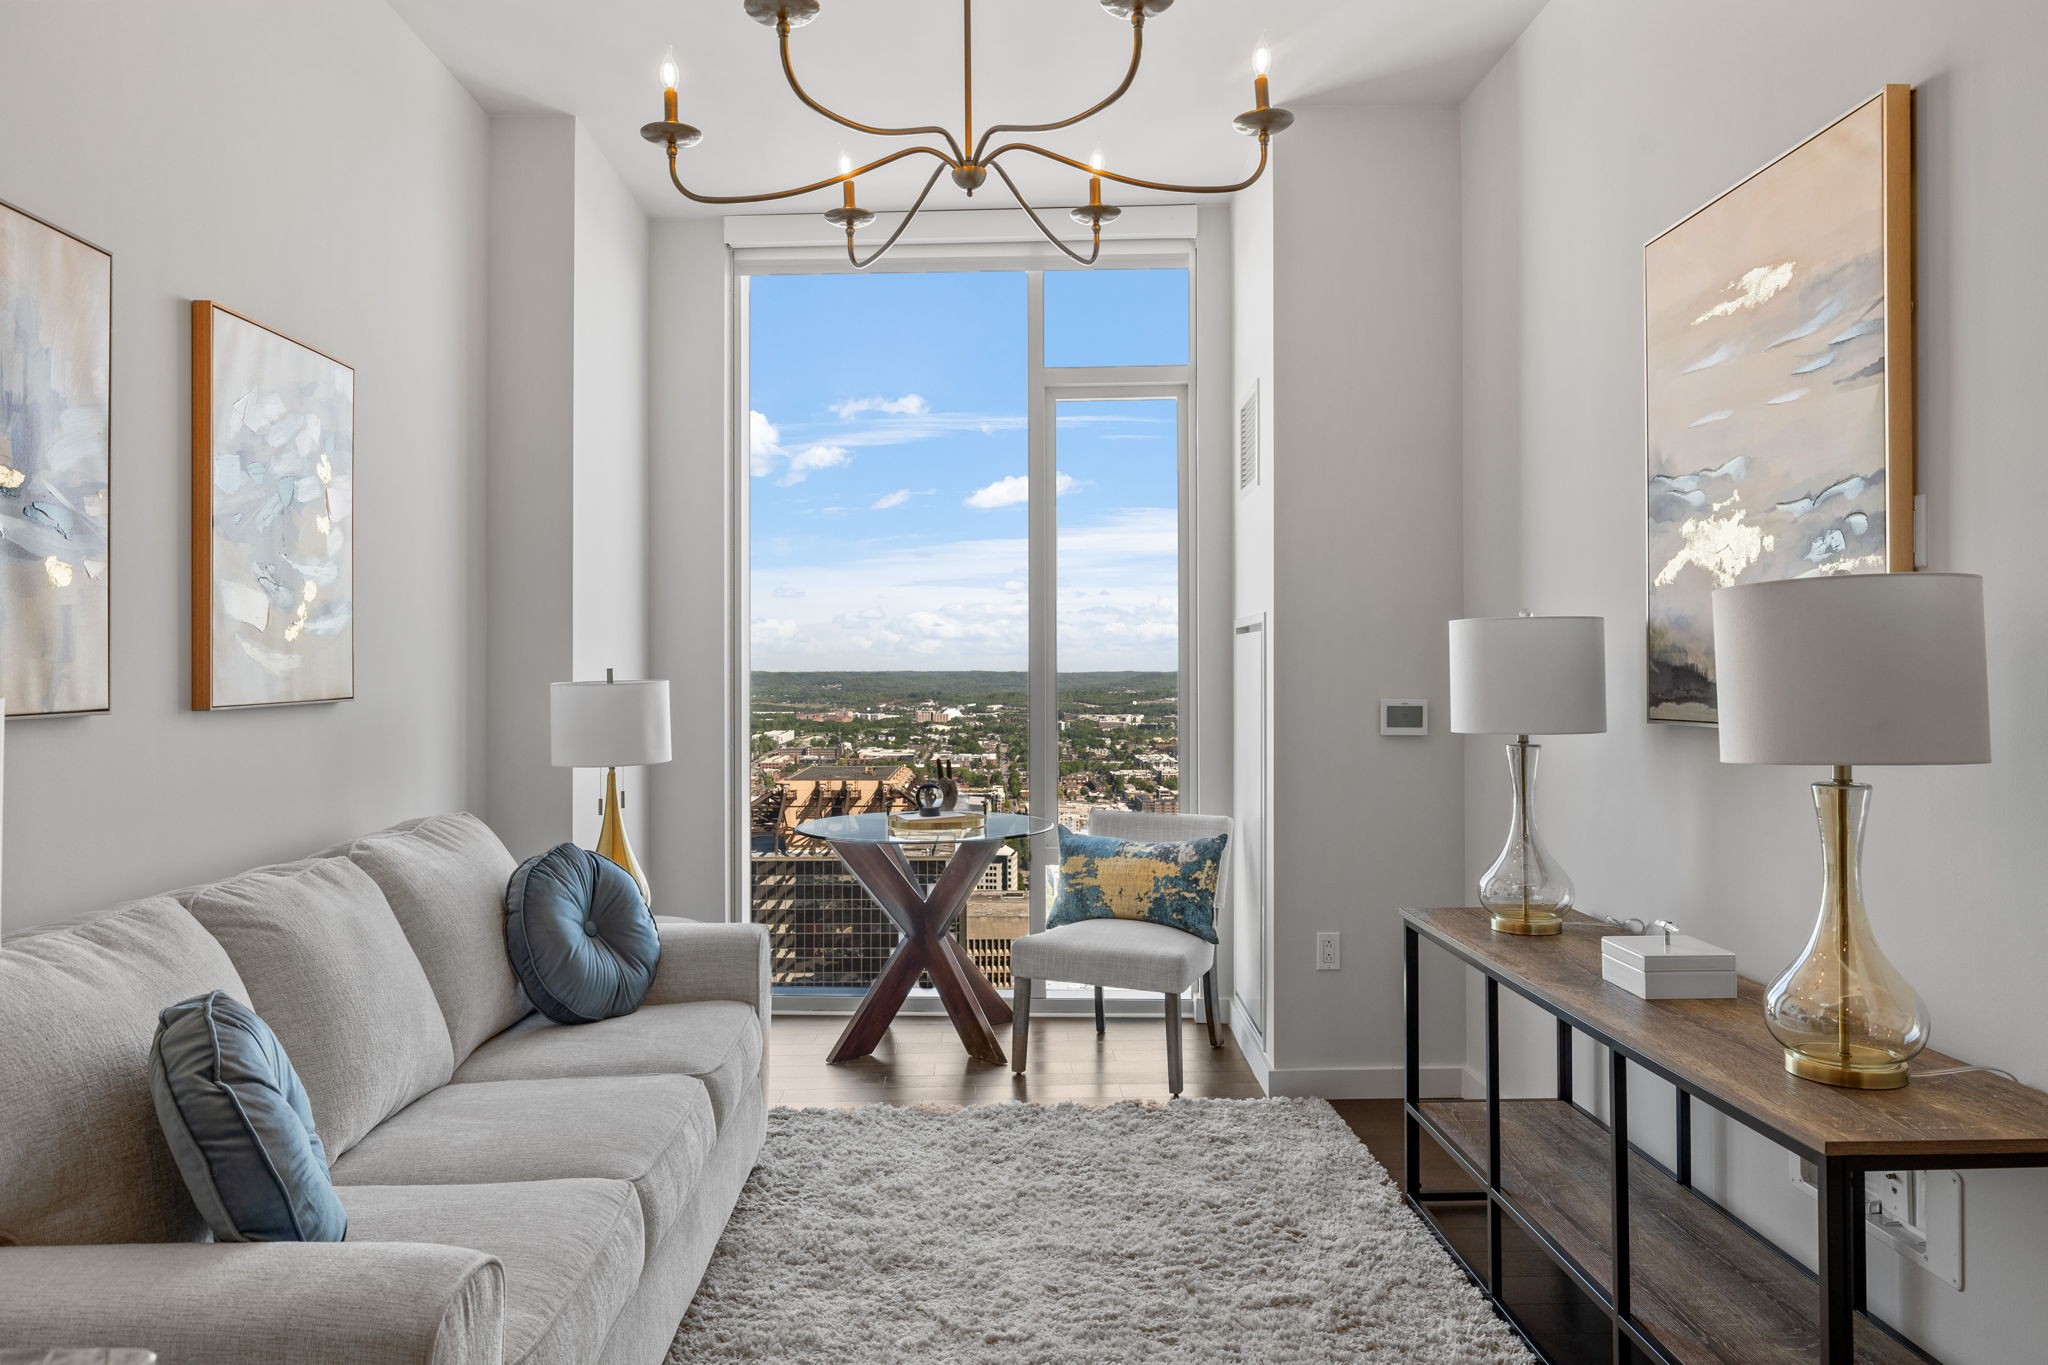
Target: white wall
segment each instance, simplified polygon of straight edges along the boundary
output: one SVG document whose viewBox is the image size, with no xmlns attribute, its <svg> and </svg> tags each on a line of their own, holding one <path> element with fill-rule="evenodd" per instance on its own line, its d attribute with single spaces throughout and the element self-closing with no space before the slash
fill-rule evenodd
<svg viewBox="0 0 2048 1365">
<path fill-rule="evenodd" d="M 6 921 L 15 928 L 284 856 L 411 815 L 462 807 L 481 786 L 482 718 L 472 705 L 484 644 L 481 552 L 486 119 L 448 72 L 379 0 L 219 0 L 202 6 L 109 0 L 97 4 L 0 6 L 0 196 L 114 253 L 112 713 L 9 723 Z M 188 711 L 189 299 L 214 298 L 342 358 L 357 369 L 356 701 L 209 715 Z"/>
<path fill-rule="evenodd" d="M 612 667 L 621 680 L 650 676 L 649 441 L 648 437 L 649 227 L 646 215 L 580 123 L 575 130 L 574 214 L 572 550 L 572 666 L 575 679 L 596 680 Z M 574 841 L 588 847 L 596 842 L 604 773 L 587 768 L 574 773 L 572 812 Z M 649 836 L 649 784 L 643 771 L 621 772 L 627 829 L 637 851 L 643 851 Z"/>
<path fill-rule="evenodd" d="M 602 678 L 608 665 L 622 678 L 646 677 L 648 666 L 648 223 L 586 131 L 566 114 L 498 115 L 490 125 L 490 436 L 488 758 L 485 816 L 515 853 L 525 857 L 567 839 L 594 844 L 604 772 L 550 766 L 549 685 L 557 680 Z M 622 771 L 630 835 L 639 849 L 647 843 L 650 806 L 640 772 Z"/>
<path fill-rule="evenodd" d="M 1275 1093 L 1399 1095 L 1402 1040 L 1400 907 L 1461 900 L 1462 777 L 1458 744 L 1444 733 L 1444 624 L 1461 602 L 1459 126 L 1451 108 L 1307 106 L 1275 155 L 1270 206 L 1248 194 L 1238 205 L 1239 268 L 1238 289 L 1238 398 L 1265 363 L 1266 488 L 1238 500 L 1238 612 L 1272 612 L 1273 1022 L 1269 1051 Z M 1457 976 L 1437 970 L 1426 984 L 1426 1061 L 1439 1085 L 1463 1060 Z M 1435 734 L 1421 740 L 1378 735 L 1377 698 L 1420 696 L 1435 701 Z M 1344 967 L 1333 974 L 1314 970 L 1315 934 L 1341 932 Z"/>
<path fill-rule="evenodd" d="M 518 857 L 530 856 L 570 836 L 571 774 L 550 766 L 548 684 L 572 676 L 574 581 L 572 573 L 576 218 L 574 193 L 577 141 L 574 120 L 559 115 L 497 116 L 490 123 L 489 348 L 488 673 L 485 694 L 489 738 L 483 815 Z"/>
<path fill-rule="evenodd" d="M 2038 908 L 2039 773 L 2048 763 L 2048 712 L 2036 702 L 2048 664 L 2048 580 L 2037 555 L 2039 225 L 2048 214 L 2048 165 L 2038 146 L 2048 122 L 2048 10 L 2028 0 L 1932 5 L 1909 0 L 1726 0 L 1710 7 L 1620 0 L 1554 0 L 1465 105 L 1466 610 L 1603 613 L 1609 620 L 1610 733 L 1551 742 L 1538 798 L 1547 837 L 1592 911 L 1667 916 L 1736 952 L 1743 972 L 1769 980 L 1797 953 L 1817 911 L 1819 868 L 1807 770 L 1719 766 L 1713 731 L 1648 725 L 1640 719 L 1643 532 L 1641 245 L 1672 222 L 1892 81 L 1918 86 L 1920 453 L 1933 567 L 1986 575 L 1995 761 L 1990 767 L 1877 770 L 1865 886 L 1881 942 L 1929 1002 L 1937 1047 L 2048 1085 L 2048 1064 L 2035 1041 L 2048 1029 L 2048 926 Z M 2048 1308 L 2038 1286 L 2048 1242 L 2048 1174 L 1975 1172 L 1965 1177 L 1965 1293 L 1880 1255 L 1873 1263 L 1872 1304 L 1945 1360 L 1989 1363 L 2041 1358 Z M 1789 1189 L 1781 1154 L 1702 1118 L 1702 1183 L 1811 1259 L 1813 1204 Z M 1473 740 L 1467 752 L 1467 873 L 1484 866 L 1503 838 L 1507 801 L 1496 744 Z M 1509 1069 L 1522 1087 L 1548 1084 L 1547 1054 Z"/>
<path fill-rule="evenodd" d="M 732 573 L 735 459 L 731 456 L 728 339 L 731 327 L 729 261 L 719 220 L 666 220 L 655 225 L 651 243 L 651 443 L 650 502 L 658 532 L 651 540 L 652 671 L 670 680 L 674 720 L 674 762 L 651 771 L 655 802 L 651 837 L 641 849 L 664 914 L 716 921 L 736 916 L 737 793 L 729 738 L 733 703 L 730 664 L 735 618 L 744 619 Z"/>
</svg>

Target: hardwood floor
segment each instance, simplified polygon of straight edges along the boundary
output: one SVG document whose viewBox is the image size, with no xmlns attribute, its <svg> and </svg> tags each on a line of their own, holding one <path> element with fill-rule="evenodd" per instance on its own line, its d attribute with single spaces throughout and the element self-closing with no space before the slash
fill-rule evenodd
<svg viewBox="0 0 2048 1365">
<path fill-rule="evenodd" d="M 1016 1078 L 1007 1066 L 987 1065 L 966 1055 L 951 1024 L 942 1017 L 898 1016 L 872 1056 L 835 1066 L 824 1059 L 846 1020 L 827 1016 L 777 1015 L 770 1033 L 768 1103 L 791 1107 L 855 1107 L 871 1103 L 960 1105 L 999 1103 L 1012 1098 L 1029 1102 L 1103 1104 L 1132 1099 L 1164 1101 L 1168 1098 L 1164 1021 L 1111 1018 L 1106 1035 L 1098 1037 L 1091 1019 L 1033 1017 L 1028 1075 Z M 1237 1045 L 1225 1034 L 1225 1047 L 1211 1050 L 1203 1024 L 1183 1023 L 1184 1096 L 1257 1099 L 1263 1093 Z"/>
<path fill-rule="evenodd" d="M 846 1023 L 843 1017 L 777 1015 L 771 1032 L 768 1101 L 776 1106 L 850 1108 L 874 1103 L 957 1105 L 1027 1102 L 1098 1105 L 1130 1100 L 1167 1101 L 1166 1044 L 1162 1020 L 1113 1019 L 1099 1038 L 1089 1018 L 1034 1018 L 1028 1075 L 1015 1078 L 1007 1066 L 986 1065 L 966 1055 L 950 1023 L 942 1017 L 898 1016 L 872 1057 L 831 1065 L 824 1058 Z M 1608 1324 L 1599 1310 L 1510 1219 L 1504 1227 L 1505 1289 L 1524 1325 L 1553 1362 L 1607 1361 Z M 1184 1097 L 1259 1098 L 1263 1093 L 1241 1051 L 1226 1032 L 1224 1048 L 1211 1050 L 1203 1024 L 1183 1024 Z M 1402 1159 L 1402 1108 L 1399 1100 L 1333 1100 L 1333 1107 L 1390 1173 L 1399 1172 Z M 1483 1208 L 1439 1204 L 1449 1238 L 1472 1263 L 1485 1263 L 1485 1219 Z M 1467 1189 L 1473 1186 L 1455 1161 L 1425 1138 L 1421 1170 L 1426 1189 Z"/>
</svg>

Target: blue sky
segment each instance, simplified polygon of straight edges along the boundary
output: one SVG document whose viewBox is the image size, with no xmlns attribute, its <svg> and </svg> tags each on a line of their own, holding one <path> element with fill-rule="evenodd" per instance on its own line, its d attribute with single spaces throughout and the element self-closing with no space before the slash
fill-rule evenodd
<svg viewBox="0 0 2048 1365">
<path fill-rule="evenodd" d="M 1026 665 L 1026 277 L 1021 273 L 756 276 L 749 283 L 753 663 L 757 669 L 1023 669 Z M 1153 401 L 1064 403 L 1058 411 L 1061 669 L 1175 668 L 1177 660 L 1177 534 L 1174 403 Z M 1047 363 L 1055 365 L 1184 363 L 1187 358 L 1186 272 L 1101 270 L 1047 273 Z"/>
</svg>

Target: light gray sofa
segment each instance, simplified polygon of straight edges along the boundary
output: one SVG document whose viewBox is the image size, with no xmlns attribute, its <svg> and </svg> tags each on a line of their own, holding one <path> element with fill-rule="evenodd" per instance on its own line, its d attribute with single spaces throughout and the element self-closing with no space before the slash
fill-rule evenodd
<svg viewBox="0 0 2048 1365">
<path fill-rule="evenodd" d="M 142 1346 L 168 1365 L 471 1365 L 649 1365 L 662 1359 L 763 1142 L 770 971 L 766 934 L 757 927 L 659 919 L 662 959 L 645 1005 L 632 1015 L 582 1027 L 557 1026 L 529 1009 L 507 964 L 502 895 L 515 861 L 486 826 L 467 814 L 412 821 L 307 858 L 9 938 L 0 949 L 0 1346 Z M 157 1127 L 146 1070 L 158 1010 L 215 988 L 248 1002 L 273 1026 L 306 1086 L 350 1227 L 344 1243 L 212 1244 Z"/>
</svg>

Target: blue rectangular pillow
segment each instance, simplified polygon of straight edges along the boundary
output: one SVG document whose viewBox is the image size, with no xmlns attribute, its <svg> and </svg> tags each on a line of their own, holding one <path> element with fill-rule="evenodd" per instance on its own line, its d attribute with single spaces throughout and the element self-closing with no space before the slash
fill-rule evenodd
<svg viewBox="0 0 2048 1365">
<path fill-rule="evenodd" d="M 1148 843 L 1077 833 L 1062 825 L 1059 829 L 1060 871 L 1057 895 L 1047 918 L 1048 929 L 1088 919 L 1116 918 L 1153 921 L 1195 935 L 1211 943 L 1219 942 L 1215 926 L 1215 900 L 1228 834 L 1219 834 L 1200 840 Z"/>
</svg>

